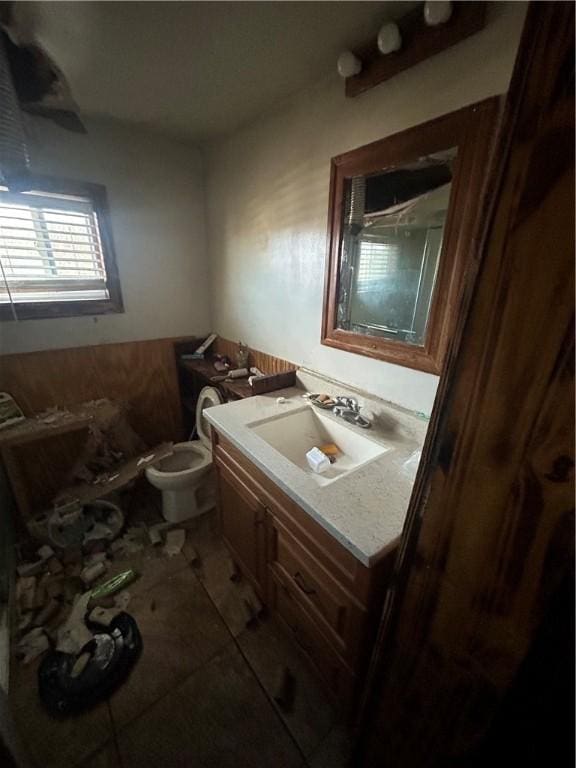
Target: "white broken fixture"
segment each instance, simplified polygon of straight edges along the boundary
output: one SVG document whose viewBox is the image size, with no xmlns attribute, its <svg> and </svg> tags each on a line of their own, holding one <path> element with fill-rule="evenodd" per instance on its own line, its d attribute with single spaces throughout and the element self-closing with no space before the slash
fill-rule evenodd
<svg viewBox="0 0 576 768">
<path fill-rule="evenodd" d="M 0 429 L 3 429 L 25 420 L 25 417 L 21 409 L 12 396 L 6 392 L 0 392 Z"/>
<path fill-rule="evenodd" d="M 429 26 L 438 26 L 447 22 L 450 18 L 452 14 L 452 3 L 448 0 L 429 0 L 424 3 L 424 17 L 425 23 Z"/>
<path fill-rule="evenodd" d="M 402 45 L 402 40 L 400 30 L 397 24 L 393 22 L 391 22 L 382 26 L 377 37 L 377 45 L 380 52 L 385 55 L 398 51 Z"/>
<path fill-rule="evenodd" d="M 200 440 L 178 443 L 173 446 L 173 454 L 146 468 L 146 477 L 151 484 L 162 492 L 162 512 L 165 519 L 169 522 L 177 523 L 200 515 L 214 507 L 214 490 L 210 471 L 212 464 L 210 429 L 203 415 L 203 409 L 222 404 L 222 398 L 218 390 L 212 387 L 204 387 L 199 394 L 196 410 L 196 430 Z"/>
<path fill-rule="evenodd" d="M 341 53 L 337 61 L 337 68 L 339 75 L 343 78 L 348 78 L 353 76 L 359 74 L 362 69 L 362 63 L 359 58 L 354 55 L 351 51 L 348 50 Z"/>
<path fill-rule="evenodd" d="M 124 524 L 124 516 L 122 510 L 115 504 L 105 499 L 98 499 L 83 505 L 75 500 L 63 505 L 55 507 L 54 511 L 50 513 L 47 524 L 48 539 L 56 546 L 62 548 L 73 546 L 80 546 L 91 541 L 111 541 L 118 536 Z"/>
</svg>

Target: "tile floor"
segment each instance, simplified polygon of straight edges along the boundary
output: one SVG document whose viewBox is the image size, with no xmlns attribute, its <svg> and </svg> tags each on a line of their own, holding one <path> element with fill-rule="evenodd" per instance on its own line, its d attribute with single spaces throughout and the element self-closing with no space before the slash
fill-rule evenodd
<svg viewBox="0 0 576 768">
<path fill-rule="evenodd" d="M 346 765 L 350 741 L 330 702 L 305 661 L 270 618 L 261 620 L 254 628 L 246 628 L 241 596 L 246 584 L 230 582 L 226 568 L 227 552 L 217 533 L 213 517 L 207 516 L 191 527 L 182 553 L 170 559 L 154 549 L 114 562 L 109 575 L 132 566 L 142 575 L 129 589 L 132 598 L 128 610 L 137 619 L 145 648 L 128 681 L 107 700 L 83 715 L 63 721 L 52 720 L 41 707 L 36 688 L 37 663 L 26 667 L 13 663 L 10 691 L 14 719 L 35 768 L 147 768 L 228 768 L 341 768 Z M 275 705 L 271 693 L 279 664 L 287 664 L 296 679 L 295 700 L 289 713 Z"/>
</svg>

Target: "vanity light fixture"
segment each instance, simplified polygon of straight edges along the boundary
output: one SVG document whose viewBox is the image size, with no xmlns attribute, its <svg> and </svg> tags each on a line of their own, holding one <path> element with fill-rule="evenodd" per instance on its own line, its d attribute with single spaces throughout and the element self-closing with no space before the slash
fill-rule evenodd
<svg viewBox="0 0 576 768">
<path fill-rule="evenodd" d="M 342 52 L 338 58 L 337 67 L 339 75 L 343 78 L 348 78 L 353 76 L 359 74 L 362 69 L 362 63 L 359 58 L 354 55 L 351 51 L 349 50 Z"/>
<path fill-rule="evenodd" d="M 385 55 L 398 51 L 402 45 L 402 39 L 399 27 L 396 23 L 392 22 L 382 25 L 377 37 L 377 45 L 380 52 Z"/>
<path fill-rule="evenodd" d="M 427 25 L 432 27 L 444 24 L 449 20 L 452 14 L 452 3 L 448 0 L 427 0 L 424 4 L 424 18 Z"/>
</svg>

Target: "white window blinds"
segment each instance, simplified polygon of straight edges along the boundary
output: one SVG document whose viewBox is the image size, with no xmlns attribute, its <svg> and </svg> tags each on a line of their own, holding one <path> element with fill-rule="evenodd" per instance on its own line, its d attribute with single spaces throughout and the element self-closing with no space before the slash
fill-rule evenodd
<svg viewBox="0 0 576 768">
<path fill-rule="evenodd" d="M 385 242 L 381 240 L 369 240 L 363 239 L 360 243 L 360 250 L 357 271 L 356 289 L 359 293 L 382 289 L 384 281 L 396 271 L 400 249 L 398 243 L 393 241 Z"/>
<path fill-rule="evenodd" d="M 89 198 L 64 195 L 30 192 L 12 192 L 0 187 L 0 304 L 11 303 L 16 306 L 23 303 L 81 301 L 109 299 L 97 215 Z"/>
</svg>

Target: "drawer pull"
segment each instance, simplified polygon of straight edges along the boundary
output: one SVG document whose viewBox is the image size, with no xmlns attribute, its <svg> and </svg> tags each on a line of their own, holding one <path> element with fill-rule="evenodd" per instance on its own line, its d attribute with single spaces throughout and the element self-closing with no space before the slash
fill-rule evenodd
<svg viewBox="0 0 576 768">
<path fill-rule="evenodd" d="M 290 628 L 292 631 L 295 639 L 302 648 L 307 653 L 312 657 L 314 656 L 314 647 L 306 639 L 302 634 L 299 627 L 289 623 Z"/>
<path fill-rule="evenodd" d="M 313 588 L 308 586 L 305 581 L 300 572 L 296 572 L 293 576 L 293 579 L 301 591 L 307 595 L 311 595 L 316 594 L 316 590 Z"/>
</svg>

